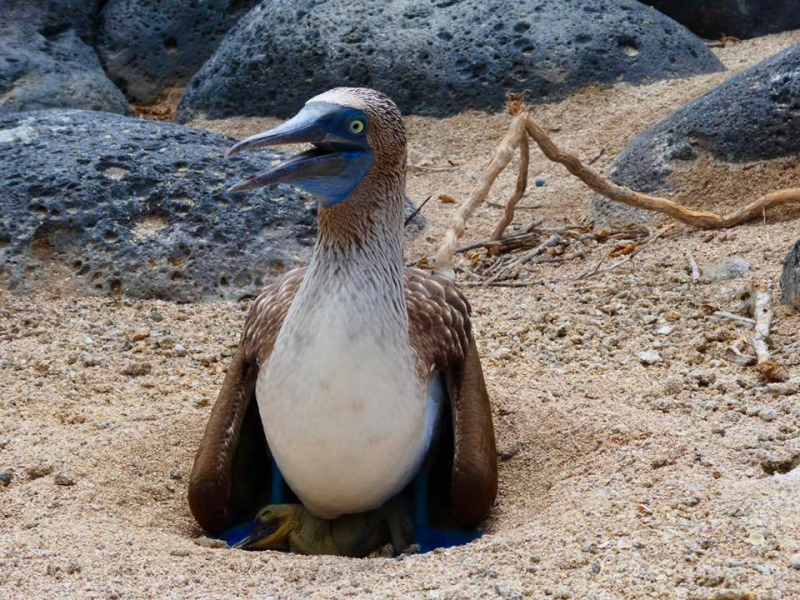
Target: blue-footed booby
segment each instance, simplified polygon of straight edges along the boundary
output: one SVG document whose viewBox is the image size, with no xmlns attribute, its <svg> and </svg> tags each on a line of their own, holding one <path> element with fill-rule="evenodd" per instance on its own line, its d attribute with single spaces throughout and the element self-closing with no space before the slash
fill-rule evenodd
<svg viewBox="0 0 800 600">
<path fill-rule="evenodd" d="M 437 273 L 404 267 L 402 249 L 407 136 L 399 110 L 385 94 L 362 88 L 336 88 L 311 99 L 295 117 L 275 128 L 237 142 L 227 154 L 268 146 L 304 143 L 312 148 L 234 185 L 233 192 L 282 182 L 310 192 L 318 201 L 318 236 L 309 266 L 285 273 L 267 286 L 251 306 L 237 352 L 230 365 L 198 450 L 189 483 L 189 503 L 196 520 L 209 533 L 218 534 L 235 523 L 253 518 L 267 503 L 283 504 L 282 482 L 313 518 L 328 520 L 379 510 L 410 485 L 422 470 L 430 484 L 416 489 L 416 505 L 423 504 L 433 526 L 472 528 L 487 516 L 497 492 L 496 448 L 490 404 L 471 327 L 469 303 L 454 283 Z M 274 533 L 281 518 L 298 512 L 283 508 L 255 522 L 272 523 L 262 534 Z"/>
</svg>

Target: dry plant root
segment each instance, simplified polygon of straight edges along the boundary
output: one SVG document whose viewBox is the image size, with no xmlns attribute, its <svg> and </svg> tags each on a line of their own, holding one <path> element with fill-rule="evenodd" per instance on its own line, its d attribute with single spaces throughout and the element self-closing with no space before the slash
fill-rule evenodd
<svg viewBox="0 0 800 600">
<path fill-rule="evenodd" d="M 488 242 L 498 242 L 513 219 L 516 207 L 526 190 L 530 158 L 527 135 L 533 139 L 548 159 L 564 165 L 571 174 L 579 178 L 592 190 L 611 200 L 635 207 L 665 214 L 681 222 L 697 228 L 716 229 L 731 227 L 752 219 L 764 216 L 767 209 L 785 204 L 800 203 L 800 188 L 790 188 L 769 193 L 740 209 L 727 215 L 689 209 L 669 200 L 641 193 L 616 184 L 587 166 L 576 156 L 559 148 L 528 112 L 521 96 L 510 96 L 507 106 L 513 118 L 491 161 L 482 174 L 479 183 L 455 214 L 452 225 L 446 232 L 434 264 L 436 269 L 452 279 L 454 275 L 452 261 L 457 249 L 457 242 L 465 231 L 468 219 L 486 199 L 492 186 L 501 172 L 510 162 L 516 148 L 520 147 L 520 163 L 515 192 L 506 204 L 504 213 Z M 641 247 L 629 245 L 617 255 L 635 256 Z M 699 278 L 699 271 L 692 257 L 688 257 L 694 284 Z M 502 270 L 502 274 L 510 273 L 511 268 L 525 262 L 516 261 Z M 496 273 L 490 281 L 495 282 L 500 275 Z M 542 253 L 537 247 L 533 252 Z"/>
<path fill-rule="evenodd" d="M 785 204 L 800 203 L 800 188 L 791 188 L 770 193 L 734 212 L 723 216 L 708 212 L 690 210 L 669 200 L 636 192 L 626 187 L 618 185 L 584 165 L 578 157 L 557 147 L 541 127 L 539 127 L 529 115 L 525 122 L 525 129 L 539 146 L 547 158 L 564 165 L 570 173 L 582 180 L 589 188 L 609 199 L 631 206 L 669 215 L 679 221 L 698 228 L 713 229 L 727 228 L 755 218 L 762 217 L 766 209 Z"/>
</svg>

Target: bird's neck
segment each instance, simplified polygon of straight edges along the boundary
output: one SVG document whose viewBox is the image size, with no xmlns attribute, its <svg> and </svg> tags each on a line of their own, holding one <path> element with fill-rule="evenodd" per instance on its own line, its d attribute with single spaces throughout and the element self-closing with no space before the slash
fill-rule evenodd
<svg viewBox="0 0 800 600">
<path fill-rule="evenodd" d="M 405 173 L 388 174 L 371 172 L 345 201 L 326 208 L 320 208 L 318 234 L 315 250 L 305 280 L 311 288 L 314 282 L 326 284 L 329 293 L 335 292 L 338 287 L 345 286 L 352 289 L 353 284 L 364 294 L 375 294 L 394 299 L 398 297 L 403 305 L 403 259 L 402 250 Z"/>
</svg>

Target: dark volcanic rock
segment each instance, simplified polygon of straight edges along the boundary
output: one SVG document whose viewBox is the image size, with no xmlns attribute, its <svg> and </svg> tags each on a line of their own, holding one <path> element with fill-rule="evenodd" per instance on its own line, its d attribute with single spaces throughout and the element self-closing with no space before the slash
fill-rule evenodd
<svg viewBox="0 0 800 600">
<path fill-rule="evenodd" d="M 91 44 L 95 2 L 24 0 L 3 5 L 6 0 L 0 0 L 0 106 L 11 111 L 34 110 L 55 107 L 81 108 L 122 113 L 130 111 L 127 102 L 122 94 L 106 76 Z"/>
<path fill-rule="evenodd" d="M 110 0 L 103 8 L 96 47 L 109 75 L 130 99 L 136 102 L 150 102 L 156 100 L 165 87 L 185 84 L 213 52 L 227 31 L 248 10 L 259 0 L 209 0 L 190 2 L 183 0 Z"/>
<path fill-rule="evenodd" d="M 7 28 L 12 29 L 28 28 L 39 31 L 44 37 L 50 37 L 71 28 L 87 44 L 91 45 L 94 38 L 95 21 L 101 0 L 0 0 L 0 30 Z"/>
<path fill-rule="evenodd" d="M 781 299 L 783 303 L 788 304 L 800 311 L 800 239 L 794 245 L 787 257 L 785 261 L 781 279 Z"/>
<path fill-rule="evenodd" d="M 363 0 L 355 5 L 348 0 L 265 0 L 241 19 L 206 64 L 194 75 L 179 105 L 178 118 L 183 121 L 202 117 L 215 118 L 237 115 L 293 115 L 307 99 L 330 88 L 344 85 L 373 87 L 390 95 L 405 113 L 440 115 L 456 113 L 468 108 L 499 109 L 509 91 L 530 90 L 530 101 L 558 98 L 591 82 L 610 83 L 622 80 L 636 82 L 718 71 L 724 67 L 693 34 L 651 8 L 630 0 L 557 0 L 483 1 Z"/>
<path fill-rule="evenodd" d="M 672 189 L 667 179 L 672 173 L 675 161 L 694 161 L 706 153 L 721 161 L 736 163 L 770 159 L 800 154 L 800 44 L 783 52 L 733 77 L 698 99 L 688 104 L 636 137 L 615 160 L 608 174 L 613 181 L 642 192 L 657 193 Z M 587 208 L 587 216 L 601 226 L 615 222 L 646 222 L 654 214 L 609 201 L 595 194 Z"/>
<path fill-rule="evenodd" d="M 724 34 L 741 38 L 749 38 L 777 32 L 800 28 L 800 2 L 796 0 L 644 0 L 644 3 L 652 6 L 700 35 L 711 38 L 717 38 Z"/>
<path fill-rule="evenodd" d="M 0 180 L 4 181 L 0 202 L 0 279 L 9 288 L 28 289 L 69 273 L 78 290 L 97 293 L 121 293 L 138 297 L 183 298 L 237 298 L 257 293 L 266 278 L 308 260 L 315 233 L 315 215 L 301 195 L 289 188 L 230 195 L 224 190 L 237 180 L 266 167 L 277 153 L 260 151 L 225 161 L 224 152 L 232 140 L 222 136 L 177 125 L 125 118 L 113 114 L 70 110 L 53 110 L 0 115 Z"/>
</svg>

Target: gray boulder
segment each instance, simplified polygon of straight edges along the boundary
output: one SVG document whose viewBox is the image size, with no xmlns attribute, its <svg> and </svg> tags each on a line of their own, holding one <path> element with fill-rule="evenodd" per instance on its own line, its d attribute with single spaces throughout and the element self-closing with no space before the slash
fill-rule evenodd
<svg viewBox="0 0 800 600">
<path fill-rule="evenodd" d="M 785 261 L 781 279 L 781 290 L 782 294 L 781 299 L 783 303 L 790 305 L 800 312 L 800 239 L 794 245 L 787 257 Z"/>
<path fill-rule="evenodd" d="M 175 299 L 239 298 L 256 294 L 267 278 L 308 260 L 315 235 L 315 216 L 312 203 L 288 187 L 231 195 L 225 191 L 233 182 L 268 166 L 279 154 L 265 150 L 226 160 L 222 157 L 232 141 L 226 137 L 177 125 L 133 119 L 107 113 L 70 110 L 0 114 L 0 180 L 4 181 L 0 202 L 0 280 L 7 288 L 23 290 L 67 279 L 81 292 Z"/>
<path fill-rule="evenodd" d="M 0 106 L 10 111 L 24 111 L 60 107 L 79 108 L 127 114 L 130 110 L 126 100 L 118 88 L 107 78 L 93 49 L 85 44 L 71 28 L 46 37 L 35 31 L 24 29 L 0 34 Z"/>
<path fill-rule="evenodd" d="M 770 159 L 800 154 L 800 79 L 800 44 L 774 56 L 731 78 L 705 95 L 693 101 L 636 137 L 614 161 L 608 173 L 613 181 L 639 191 L 656 194 L 673 189 L 668 180 L 679 161 L 694 161 L 703 155 L 709 155 L 718 160 L 733 163 Z M 652 219 L 653 213 L 612 202 L 594 194 L 587 207 L 587 217 L 599 226 L 606 226 L 613 223 L 646 222 Z"/>
<path fill-rule="evenodd" d="M 144 0 L 110 0 L 102 9 L 96 47 L 108 74 L 131 100 L 137 102 L 154 102 L 166 87 L 184 85 L 213 52 L 227 31 L 245 13 L 256 4 L 259 0 L 207 0 L 200 2 L 187 2 L 183 0 L 160 0 L 156 2 Z"/>
<path fill-rule="evenodd" d="M 2 5 L 6 0 L 0 0 L 0 108 L 10 111 L 35 110 L 56 107 L 68 107 L 124 113 L 129 111 L 128 103 L 122 94 L 106 76 L 91 43 L 96 2 L 73 0 L 52 1 L 40 0 L 22 0 Z"/>
<path fill-rule="evenodd" d="M 88 45 L 93 44 L 96 16 L 102 0 L 0 0 L 0 31 L 7 28 L 12 29 L 28 28 L 39 31 L 44 37 L 50 37 L 68 29 L 74 30 L 77 36 Z"/>
<path fill-rule="evenodd" d="M 178 119 L 183 122 L 199 117 L 218 118 L 236 115 L 275 115 L 284 117 L 295 113 L 309 97 L 336 86 L 370 86 L 389 94 L 405 113 L 434 115 L 454 114 L 468 108 L 501 109 L 507 92 L 529 90 L 531 102 L 559 98 L 589 83 L 640 82 L 723 70 L 721 63 L 694 35 L 664 15 L 633 0 L 559 0 L 481 1 L 363 0 L 355 5 L 350 0 L 265 0 L 240 20 L 205 65 L 191 80 L 178 108 Z"/>
<path fill-rule="evenodd" d="M 745 39 L 772 33 L 800 28 L 800 3 L 796 0 L 643 0 L 648 4 L 684 25 L 697 34 L 710 38 L 718 38 L 723 34 Z"/>
</svg>

